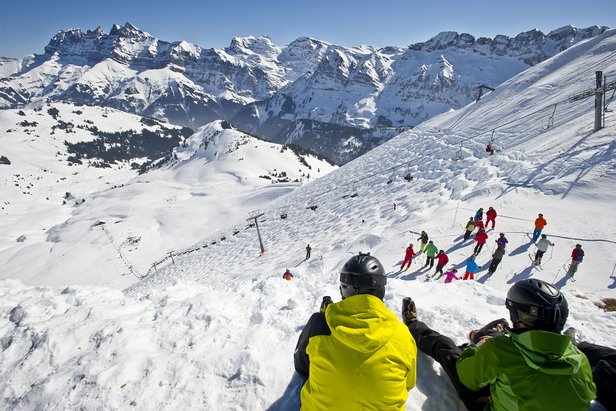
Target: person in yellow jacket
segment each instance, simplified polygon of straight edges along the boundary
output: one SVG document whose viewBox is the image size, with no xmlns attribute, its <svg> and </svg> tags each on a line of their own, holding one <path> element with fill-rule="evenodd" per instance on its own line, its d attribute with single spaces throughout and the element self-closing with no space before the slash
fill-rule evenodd
<svg viewBox="0 0 616 411">
<path fill-rule="evenodd" d="M 383 303 L 387 278 L 382 264 L 374 257 L 361 253 L 347 261 L 340 272 L 340 290 L 343 300 L 334 304 L 329 297 L 324 297 L 320 312 L 313 314 L 299 337 L 294 354 L 295 369 L 305 380 L 300 396 L 302 410 L 404 410 L 409 390 L 415 386 L 417 347 L 408 329 Z"/>
</svg>

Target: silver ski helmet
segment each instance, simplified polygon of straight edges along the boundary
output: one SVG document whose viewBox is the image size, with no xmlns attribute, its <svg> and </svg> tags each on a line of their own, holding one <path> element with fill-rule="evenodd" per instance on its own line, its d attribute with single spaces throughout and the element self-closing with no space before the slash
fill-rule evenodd
<svg viewBox="0 0 616 411">
<path fill-rule="evenodd" d="M 513 323 L 519 322 L 525 324 L 528 328 L 554 332 L 561 332 L 564 326 L 568 316 L 568 304 L 564 295 L 557 289 L 548 283 L 537 279 L 527 279 L 516 282 L 508 291 L 506 301 L 506 306 L 510 313 L 510 318 Z"/>
<path fill-rule="evenodd" d="M 357 294 L 368 294 L 376 296 L 382 300 L 384 297 L 387 280 L 384 268 L 378 259 L 372 256 L 368 253 L 361 253 L 350 258 L 343 266 L 340 273 L 340 291 L 343 299 Z"/>
</svg>

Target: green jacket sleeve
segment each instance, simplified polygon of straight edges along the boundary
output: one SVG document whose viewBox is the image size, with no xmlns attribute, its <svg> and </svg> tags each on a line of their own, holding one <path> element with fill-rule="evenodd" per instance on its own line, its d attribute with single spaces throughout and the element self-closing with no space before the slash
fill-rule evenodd
<svg viewBox="0 0 616 411">
<path fill-rule="evenodd" d="M 496 346 L 494 339 L 489 339 L 483 343 L 480 347 L 470 346 L 465 349 L 462 353 L 456 364 L 458 375 L 461 382 L 471 390 L 477 390 L 496 381 L 497 378 L 500 373 L 500 369 L 498 357 L 495 350 Z"/>
</svg>

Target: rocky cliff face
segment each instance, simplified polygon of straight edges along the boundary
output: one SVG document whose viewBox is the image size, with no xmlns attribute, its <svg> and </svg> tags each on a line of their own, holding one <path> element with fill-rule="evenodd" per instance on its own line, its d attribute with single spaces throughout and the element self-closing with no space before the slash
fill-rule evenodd
<svg viewBox="0 0 616 411">
<path fill-rule="evenodd" d="M 403 47 L 376 47 L 346 48 L 309 38 L 300 38 L 285 47 L 276 46 L 268 37 L 234 38 L 226 49 L 205 49 L 185 41 L 173 42 L 162 41 L 128 23 L 123 26 L 114 25 L 108 34 L 101 29 L 61 31 L 51 39 L 43 54 L 28 60 L 0 80 L 0 108 L 18 108 L 32 102 L 46 100 L 67 101 L 80 104 L 109 106 L 195 128 L 216 119 L 225 119 L 239 128 L 281 143 L 298 143 L 338 162 L 345 162 L 373 147 L 399 128 L 411 127 L 439 113 L 466 105 L 474 99 L 479 85 L 484 84 L 494 87 L 516 74 L 581 41 L 601 34 L 606 28 L 597 26 L 583 29 L 567 26 L 545 34 L 535 29 L 513 37 L 477 38 L 465 33 L 444 32 L 425 42 Z M 341 143 L 353 140 L 352 148 L 340 151 Z"/>
</svg>

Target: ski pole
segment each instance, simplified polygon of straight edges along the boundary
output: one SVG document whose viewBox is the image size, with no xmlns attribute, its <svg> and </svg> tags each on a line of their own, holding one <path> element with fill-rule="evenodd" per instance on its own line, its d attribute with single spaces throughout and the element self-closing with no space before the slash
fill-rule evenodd
<svg viewBox="0 0 616 411">
<path fill-rule="evenodd" d="M 554 281 L 553 279 L 552 285 L 553 285 L 557 277 L 560 272 L 565 266 L 567 262 L 568 258 L 563 265 L 558 269 L 554 277 Z"/>
<path fill-rule="evenodd" d="M 554 248 L 552 245 L 551 252 L 549 258 L 548 257 L 545 261 L 545 263 L 549 262 L 552 258 L 553 254 L 553 250 Z"/>
</svg>

